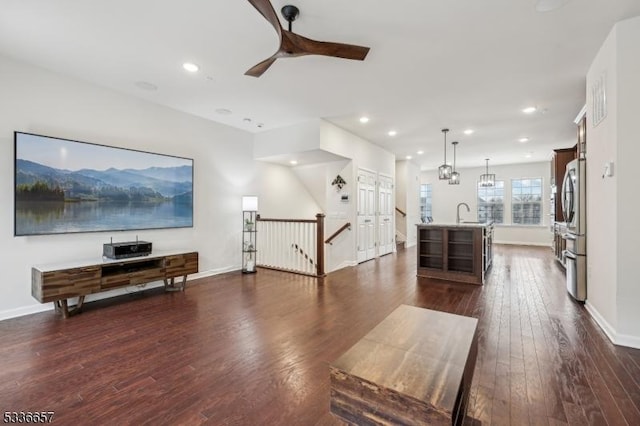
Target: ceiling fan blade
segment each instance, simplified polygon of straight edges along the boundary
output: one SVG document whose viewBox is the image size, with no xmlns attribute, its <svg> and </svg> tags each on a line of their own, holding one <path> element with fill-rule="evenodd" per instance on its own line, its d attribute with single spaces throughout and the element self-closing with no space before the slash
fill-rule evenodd
<svg viewBox="0 0 640 426">
<path fill-rule="evenodd" d="M 260 77 L 275 61 L 277 58 L 275 55 L 259 63 L 251 68 L 245 72 L 245 75 L 256 77 Z"/>
<path fill-rule="evenodd" d="M 281 39 L 282 33 L 282 27 L 279 20 L 277 15 L 272 5 L 269 0 L 248 0 L 265 18 L 275 29 Z"/>
<path fill-rule="evenodd" d="M 355 60 L 364 60 L 369 52 L 370 48 L 361 46 L 340 43 L 326 42 L 313 40 L 285 30 L 282 34 L 297 47 L 297 49 L 304 52 L 304 54 L 329 56 Z"/>
</svg>

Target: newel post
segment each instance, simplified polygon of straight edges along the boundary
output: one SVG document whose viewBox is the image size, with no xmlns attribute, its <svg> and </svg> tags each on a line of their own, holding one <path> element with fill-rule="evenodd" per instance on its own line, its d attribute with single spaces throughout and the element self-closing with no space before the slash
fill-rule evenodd
<svg viewBox="0 0 640 426">
<path fill-rule="evenodd" d="M 325 276 L 324 259 L 324 221 L 325 215 L 319 212 L 316 216 L 316 242 L 317 264 L 317 276 Z"/>
</svg>

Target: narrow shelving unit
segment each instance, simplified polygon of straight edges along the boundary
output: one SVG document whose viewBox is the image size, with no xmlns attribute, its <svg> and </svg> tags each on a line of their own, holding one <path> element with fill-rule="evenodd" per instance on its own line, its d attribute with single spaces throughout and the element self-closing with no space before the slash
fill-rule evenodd
<svg viewBox="0 0 640 426">
<path fill-rule="evenodd" d="M 420 246 L 419 255 L 419 266 L 425 268 L 437 269 L 442 270 L 443 266 L 442 254 L 443 252 L 443 235 L 441 230 L 433 229 L 422 229 L 419 233 L 419 242 Z"/>
<path fill-rule="evenodd" d="M 242 273 L 256 273 L 256 261 L 257 249 L 256 251 L 257 236 L 256 225 L 257 215 L 257 211 L 243 211 L 243 258 Z"/>
<path fill-rule="evenodd" d="M 461 272 L 472 273 L 474 269 L 473 256 L 474 252 L 473 241 L 473 230 L 448 230 L 448 270 L 452 271 Z"/>
</svg>

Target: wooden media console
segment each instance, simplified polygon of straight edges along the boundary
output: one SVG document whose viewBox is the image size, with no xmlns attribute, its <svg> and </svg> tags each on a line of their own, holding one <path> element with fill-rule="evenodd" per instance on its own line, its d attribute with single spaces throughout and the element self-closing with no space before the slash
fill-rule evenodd
<svg viewBox="0 0 640 426">
<path fill-rule="evenodd" d="M 33 266 L 32 271 L 32 296 L 42 303 L 53 302 L 57 311 L 61 312 L 65 318 L 79 311 L 82 306 L 86 295 L 134 285 L 139 285 L 163 279 L 166 291 L 181 291 L 185 289 L 187 275 L 198 272 L 198 252 L 160 252 L 146 256 L 122 259 L 109 259 L 81 261 L 70 263 Z M 78 304 L 70 310 L 68 303 L 68 299 L 78 297 Z M 181 283 L 176 283 L 175 278 L 183 277 Z"/>
</svg>

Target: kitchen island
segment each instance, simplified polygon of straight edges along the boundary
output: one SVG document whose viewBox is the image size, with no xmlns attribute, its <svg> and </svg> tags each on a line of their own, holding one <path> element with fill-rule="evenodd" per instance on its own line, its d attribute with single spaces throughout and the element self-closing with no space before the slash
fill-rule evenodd
<svg viewBox="0 0 640 426">
<path fill-rule="evenodd" d="M 418 244 L 417 257 L 417 276 L 422 277 L 435 278 L 452 281 L 480 285 L 484 283 L 486 273 L 492 262 L 492 252 L 493 224 L 462 222 L 458 224 L 444 224 L 434 223 L 417 225 Z"/>
</svg>

